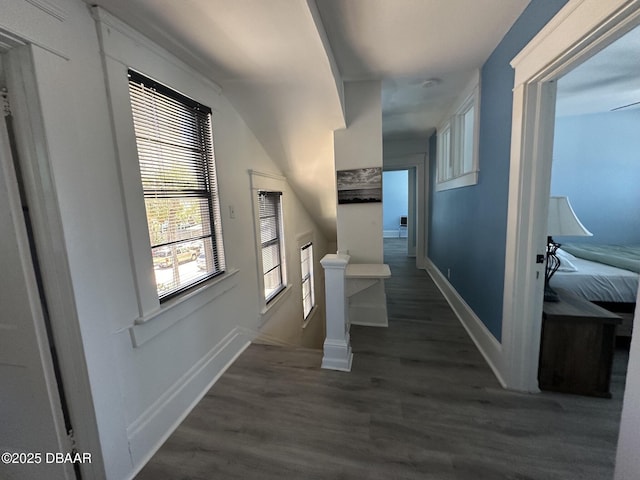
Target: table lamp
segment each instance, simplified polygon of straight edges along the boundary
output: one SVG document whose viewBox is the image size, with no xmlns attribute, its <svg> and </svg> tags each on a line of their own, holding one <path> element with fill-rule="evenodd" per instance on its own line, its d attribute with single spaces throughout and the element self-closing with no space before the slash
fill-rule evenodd
<svg viewBox="0 0 640 480">
<path fill-rule="evenodd" d="M 551 196 L 549 201 L 547 236 L 547 250 L 545 272 L 545 278 L 544 301 L 549 301 L 554 302 L 558 301 L 558 295 L 549 285 L 550 279 L 558 269 L 561 263 L 560 259 L 556 256 L 556 252 L 560 245 L 554 241 L 552 237 L 557 236 L 592 236 L 592 233 L 585 228 L 577 217 L 569 201 L 568 197 L 564 196 Z"/>
</svg>

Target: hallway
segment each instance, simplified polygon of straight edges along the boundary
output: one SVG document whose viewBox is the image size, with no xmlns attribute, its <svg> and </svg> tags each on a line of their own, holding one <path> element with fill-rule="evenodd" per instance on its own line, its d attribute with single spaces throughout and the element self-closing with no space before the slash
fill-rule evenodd
<svg viewBox="0 0 640 480">
<path fill-rule="evenodd" d="M 137 479 L 311 479 L 558 480 L 577 479 L 598 480 L 612 478 L 624 378 L 615 370 L 612 388 L 613 400 L 553 394 L 525 395 L 503 390 L 426 272 L 417 270 L 403 252 L 403 240 L 385 240 L 385 261 L 391 266 L 392 276 L 386 283 L 390 328 L 352 327 L 353 369 L 351 373 L 319 370 L 321 351 L 252 345 L 231 366 L 141 472 Z"/>
</svg>

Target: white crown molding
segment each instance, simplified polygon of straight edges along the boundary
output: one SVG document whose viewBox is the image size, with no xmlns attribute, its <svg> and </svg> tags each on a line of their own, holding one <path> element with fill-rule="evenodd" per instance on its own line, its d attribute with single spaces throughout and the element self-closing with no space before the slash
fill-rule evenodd
<svg viewBox="0 0 640 480">
<path fill-rule="evenodd" d="M 44 12 L 62 22 L 64 22 L 68 15 L 65 10 L 62 9 L 48 0 L 24 0 L 26 1 Z"/>
<path fill-rule="evenodd" d="M 218 94 L 222 94 L 222 87 L 207 77 L 201 72 L 188 65 L 160 46 L 125 23 L 121 20 L 99 6 L 93 6 L 91 10 L 94 20 L 98 23 L 115 30 L 126 37 L 133 42 L 143 46 L 150 51 L 172 65 L 191 75 L 197 72 L 200 80 L 213 89 Z M 120 63 L 121 59 L 114 56 L 113 52 L 103 52 L 107 55 Z"/>
<path fill-rule="evenodd" d="M 3 53 L 15 47 L 32 44 L 69 62 L 70 57 L 64 53 L 48 45 L 42 43 L 35 39 L 20 33 L 14 31 L 5 24 L 0 23 L 0 52 Z"/>
</svg>

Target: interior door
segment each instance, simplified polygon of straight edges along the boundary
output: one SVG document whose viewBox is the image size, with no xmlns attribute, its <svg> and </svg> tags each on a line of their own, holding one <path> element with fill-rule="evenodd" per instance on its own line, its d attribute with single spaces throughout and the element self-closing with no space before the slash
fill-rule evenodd
<svg viewBox="0 0 640 480">
<path fill-rule="evenodd" d="M 69 442 L 46 328 L 45 309 L 38 285 L 30 245 L 4 114 L 0 111 L 0 456 L 0 478 L 13 480 L 30 478 L 55 479 L 76 479 L 72 463 L 55 463 L 55 453 L 69 453 Z"/>
</svg>

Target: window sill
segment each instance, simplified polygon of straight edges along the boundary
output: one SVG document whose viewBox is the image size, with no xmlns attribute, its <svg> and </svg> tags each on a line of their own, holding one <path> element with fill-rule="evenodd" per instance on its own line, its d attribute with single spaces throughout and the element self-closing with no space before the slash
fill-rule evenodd
<svg viewBox="0 0 640 480">
<path fill-rule="evenodd" d="M 280 291 L 270 302 L 261 309 L 260 314 L 262 318 L 263 325 L 270 317 L 279 307 L 283 302 L 290 294 L 292 287 L 289 283 L 285 288 Z"/>
<path fill-rule="evenodd" d="M 238 269 L 230 269 L 222 275 L 213 278 L 192 291 L 166 302 L 156 311 L 135 320 L 134 325 L 129 328 L 132 343 L 135 349 L 185 318 L 235 287 L 237 283 L 234 278 L 239 271 Z"/>
<path fill-rule="evenodd" d="M 469 186 L 474 185 L 478 183 L 478 171 L 474 171 L 469 173 L 453 178 L 449 180 L 443 181 L 436 184 L 436 191 L 441 191 Z"/>
</svg>

